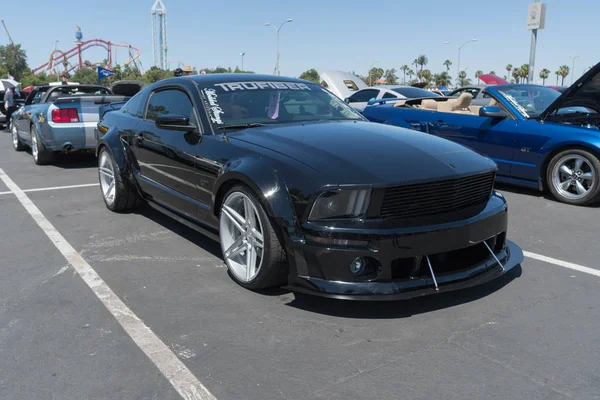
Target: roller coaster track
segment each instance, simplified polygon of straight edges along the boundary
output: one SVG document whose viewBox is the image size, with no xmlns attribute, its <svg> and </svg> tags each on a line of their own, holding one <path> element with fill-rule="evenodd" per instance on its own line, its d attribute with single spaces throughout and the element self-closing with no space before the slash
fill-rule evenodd
<svg viewBox="0 0 600 400">
<path fill-rule="evenodd" d="M 85 65 L 82 59 L 82 52 L 93 47 L 101 47 L 108 51 L 108 66 L 112 67 L 112 54 L 113 48 L 124 47 L 128 48 L 131 59 L 124 63 L 124 67 L 132 63 L 139 68 L 137 60 L 141 54 L 140 50 L 128 44 L 120 43 L 116 44 L 100 39 L 91 39 L 78 44 L 71 49 L 66 51 L 56 50 L 52 52 L 47 62 L 31 71 L 35 74 L 48 71 L 53 69 L 58 65 L 64 65 L 65 73 L 71 71 L 77 68 L 81 68 Z M 77 62 L 74 66 L 68 61 L 74 57 Z M 103 63 L 95 63 L 87 66 L 99 65 Z"/>
</svg>

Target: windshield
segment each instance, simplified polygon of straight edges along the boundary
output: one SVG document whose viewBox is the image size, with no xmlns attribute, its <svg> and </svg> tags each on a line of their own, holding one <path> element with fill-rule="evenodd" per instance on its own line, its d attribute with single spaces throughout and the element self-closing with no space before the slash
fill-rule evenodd
<svg viewBox="0 0 600 400">
<path fill-rule="evenodd" d="M 201 88 L 200 92 L 211 124 L 216 129 L 229 126 L 251 124 L 273 124 L 305 121 L 328 120 L 363 120 L 363 117 L 332 94 L 317 84 L 310 84 L 291 82 L 281 82 L 254 81 L 246 82 L 217 83 Z"/>
<path fill-rule="evenodd" d="M 412 87 L 399 87 L 391 89 L 391 90 L 402 95 L 407 98 L 422 98 L 441 97 L 440 95 L 435 93 L 428 90 Z"/>
<path fill-rule="evenodd" d="M 506 85 L 498 88 L 498 92 L 522 114 L 525 118 L 536 118 L 546 110 L 561 94 L 561 92 L 547 87 L 532 85 Z M 584 107 L 568 107 L 557 110 L 556 114 L 563 114 L 593 113 L 594 111 Z"/>
</svg>

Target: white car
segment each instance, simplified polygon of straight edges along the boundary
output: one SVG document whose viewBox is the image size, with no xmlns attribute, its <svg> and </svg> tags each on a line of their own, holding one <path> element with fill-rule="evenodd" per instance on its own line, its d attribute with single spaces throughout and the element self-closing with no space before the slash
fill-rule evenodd
<svg viewBox="0 0 600 400">
<path fill-rule="evenodd" d="M 441 97 L 440 95 L 431 91 L 410 86 L 390 85 L 382 85 L 378 86 L 370 87 L 357 91 L 345 100 L 350 106 L 360 112 L 362 112 L 371 100 L 392 99 L 407 99 L 422 98 Z"/>
<path fill-rule="evenodd" d="M 362 79 L 357 76 L 350 73 L 339 71 L 328 71 L 320 74 L 321 82 L 321 86 L 328 90 L 342 100 L 350 96 L 354 93 L 361 89 L 367 88 L 368 86 Z"/>
</svg>

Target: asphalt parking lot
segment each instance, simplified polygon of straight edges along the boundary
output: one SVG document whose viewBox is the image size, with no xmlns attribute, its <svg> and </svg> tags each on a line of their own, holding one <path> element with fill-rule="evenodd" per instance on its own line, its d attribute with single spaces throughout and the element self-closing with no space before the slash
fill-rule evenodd
<svg viewBox="0 0 600 400">
<path fill-rule="evenodd" d="M 60 157 L 54 166 L 36 167 L 28 153 L 14 153 L 8 133 L 0 132 L 0 197 L 0 399 L 180 399 L 181 388 L 187 384 L 188 399 L 600 399 L 600 271 L 598 225 L 600 209 L 566 206 L 538 193 L 500 186 L 509 203 L 510 239 L 521 246 L 527 256 L 520 269 L 502 279 L 477 288 L 408 301 L 359 303 L 300 296 L 279 289 L 258 294 L 239 287 L 227 276 L 218 244 L 150 209 L 120 215 L 107 211 L 99 193 L 95 157 L 82 156 Z M 68 262 L 63 254 L 68 244 L 79 254 Z M 116 297 L 102 297 L 102 280 Z M 6 183 L 6 176 L 21 191 L 18 197 Z M 49 238 L 47 220 L 60 235 Z M 33 217 L 25 195 L 39 211 Z M 143 328 L 138 336 L 130 334 L 136 328 Z"/>
</svg>

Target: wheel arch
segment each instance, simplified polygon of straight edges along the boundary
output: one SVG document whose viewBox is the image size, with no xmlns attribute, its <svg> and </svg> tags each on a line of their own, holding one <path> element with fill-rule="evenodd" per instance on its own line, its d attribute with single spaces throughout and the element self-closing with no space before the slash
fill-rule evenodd
<svg viewBox="0 0 600 400">
<path fill-rule="evenodd" d="M 292 220 L 295 218 L 293 204 L 288 192 L 287 187 L 277 171 L 261 159 L 253 157 L 231 160 L 224 166 L 223 173 L 218 177 L 214 185 L 213 206 L 213 215 L 218 218 L 218 214 L 225 195 L 229 189 L 237 184 L 242 184 L 248 186 L 257 196 L 264 207 L 267 214 L 271 217 Z"/>
<path fill-rule="evenodd" d="M 586 143 L 576 142 L 571 143 L 562 143 L 556 146 L 548 153 L 546 155 L 542 163 L 540 171 L 540 181 L 542 186 L 542 190 L 548 190 L 547 173 L 550 161 L 559 153 L 563 151 L 572 149 L 575 150 L 582 150 L 587 151 L 591 153 L 600 159 L 600 148 L 596 147 L 593 145 Z"/>
<path fill-rule="evenodd" d="M 96 157 L 98 157 L 102 148 L 106 148 L 110 153 L 115 161 L 118 168 L 121 173 L 126 170 L 127 166 L 127 159 L 126 157 L 118 136 L 112 135 L 107 134 L 100 139 L 98 141 L 95 152 Z"/>
</svg>

